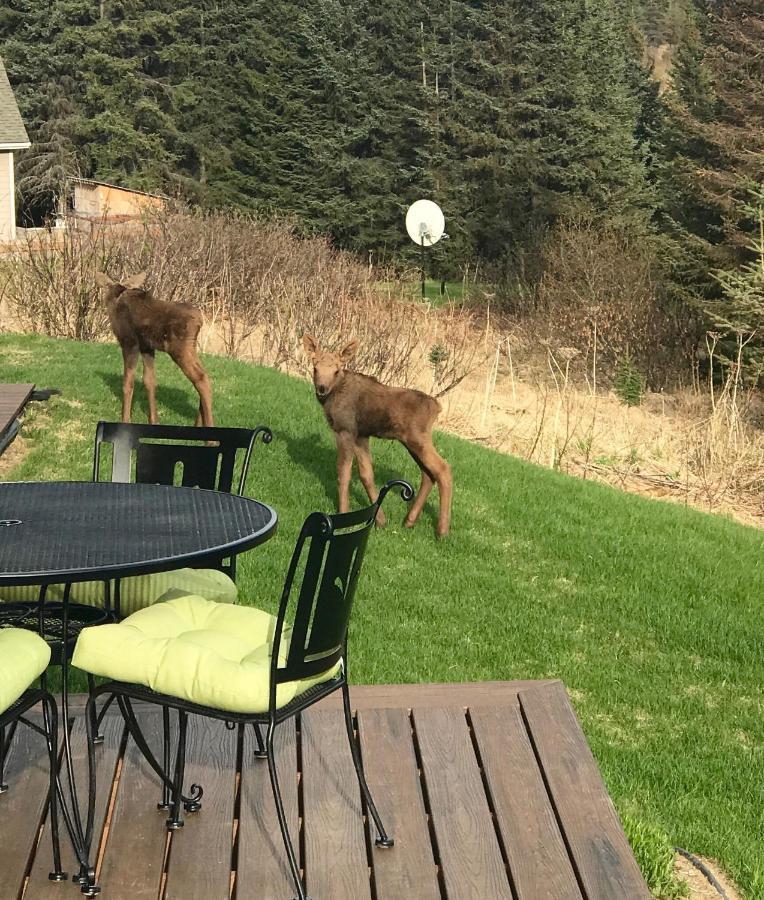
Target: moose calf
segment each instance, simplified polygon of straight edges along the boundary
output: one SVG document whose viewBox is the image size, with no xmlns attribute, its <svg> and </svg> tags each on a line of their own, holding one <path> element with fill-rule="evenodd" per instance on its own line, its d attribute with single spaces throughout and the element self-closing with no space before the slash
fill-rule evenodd
<svg viewBox="0 0 764 900">
<path fill-rule="evenodd" d="M 339 512 L 346 512 L 349 508 L 349 487 L 354 453 L 357 460 L 360 478 L 371 502 L 376 502 L 378 492 L 375 484 L 369 445 L 370 436 L 401 441 L 422 471 L 421 487 L 403 524 L 411 528 L 418 518 L 434 483 L 438 484 L 441 504 L 436 532 L 440 538 L 449 532 L 452 489 L 451 466 L 437 453 L 432 440 L 432 428 L 441 410 L 439 401 L 420 391 L 383 385 L 375 378 L 347 370 L 346 366 L 356 353 L 358 341 L 350 341 L 339 354 L 322 349 L 312 335 L 304 334 L 303 344 L 313 363 L 313 378 L 316 396 L 335 435 L 338 455 Z M 378 511 L 377 524 L 384 525 L 384 515 Z"/>
<path fill-rule="evenodd" d="M 196 344 L 203 317 L 198 309 L 186 303 L 172 303 L 156 299 L 151 291 L 145 289 L 146 272 L 125 279 L 122 285 L 103 273 L 96 273 L 96 282 L 105 292 L 108 314 L 113 332 L 122 349 L 124 366 L 122 420 L 130 422 L 135 376 L 139 353 L 143 359 L 143 380 L 148 396 L 150 425 L 158 423 L 154 358 L 156 350 L 167 352 L 199 393 L 200 403 L 195 425 L 213 426 L 211 386 L 209 378 L 198 357 Z"/>
</svg>

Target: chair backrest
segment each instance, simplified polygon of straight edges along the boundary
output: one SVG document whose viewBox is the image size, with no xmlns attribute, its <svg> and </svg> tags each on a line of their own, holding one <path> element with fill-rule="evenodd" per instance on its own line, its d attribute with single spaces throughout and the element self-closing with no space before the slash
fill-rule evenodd
<svg viewBox="0 0 764 900">
<path fill-rule="evenodd" d="M 272 655 L 271 676 L 271 700 L 274 705 L 277 683 L 313 677 L 328 670 L 344 655 L 347 631 L 359 575 L 370 533 L 374 525 L 376 514 L 388 491 L 395 486 L 401 486 L 401 495 L 407 502 L 413 498 L 413 489 L 407 482 L 396 480 L 387 483 L 380 491 L 377 501 L 370 506 L 354 512 L 332 515 L 313 513 L 305 520 L 291 560 L 282 596 L 274 634 L 274 647 L 281 647 L 281 637 L 289 608 L 293 582 L 304 557 L 305 565 L 299 590 L 285 665 L 279 665 L 277 652 Z"/>
<path fill-rule="evenodd" d="M 180 483 L 185 486 L 231 492 L 233 488 L 234 476 L 239 450 L 244 452 L 236 493 L 243 493 L 253 445 L 258 435 L 262 435 L 263 443 L 269 443 L 272 439 L 271 430 L 261 425 L 255 429 L 114 423 L 98 422 L 95 441 L 93 481 L 101 480 L 101 449 L 104 444 L 112 445 L 112 460 L 109 480 L 116 482 L 131 482 L 173 485 L 179 466 L 181 470 Z M 133 475 L 133 460 L 135 456 L 135 467 Z"/>
</svg>

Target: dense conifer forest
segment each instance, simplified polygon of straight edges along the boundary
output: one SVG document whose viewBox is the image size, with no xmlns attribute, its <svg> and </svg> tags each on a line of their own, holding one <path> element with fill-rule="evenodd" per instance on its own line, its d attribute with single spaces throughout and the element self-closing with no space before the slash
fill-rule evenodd
<svg viewBox="0 0 764 900">
<path fill-rule="evenodd" d="M 306 232 L 319 233 L 375 262 L 402 261 L 409 250 L 401 226 L 403 210 L 420 195 L 433 198 L 446 210 L 450 240 L 440 245 L 434 265 L 442 276 L 455 277 L 477 264 L 499 288 L 506 309 L 522 313 L 535 304 L 549 249 L 565 228 L 624 242 L 649 256 L 660 314 L 672 327 L 660 340 L 694 345 L 705 328 L 756 335 L 745 351 L 754 359 L 762 343 L 764 266 L 757 258 L 764 177 L 764 5 L 758 0 L 446 0 L 385 0 L 320 0 L 307 4 L 284 0 L 7 0 L 0 11 L 0 49 L 34 144 L 18 163 L 22 213 L 38 220 L 43 210 L 54 208 L 68 176 L 76 174 L 183 197 L 195 205 L 291 215 Z M 658 49 L 670 60 L 660 78 L 652 68 Z"/>
</svg>

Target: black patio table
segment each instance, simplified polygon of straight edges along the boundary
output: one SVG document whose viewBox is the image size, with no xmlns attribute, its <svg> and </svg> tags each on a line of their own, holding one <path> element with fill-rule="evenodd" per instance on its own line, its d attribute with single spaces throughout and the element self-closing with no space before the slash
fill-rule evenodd
<svg viewBox="0 0 764 900">
<path fill-rule="evenodd" d="M 0 586 L 40 585 L 38 602 L 0 604 L 0 624 L 22 624 L 36 628 L 56 645 L 62 670 L 61 714 L 64 722 L 68 721 L 68 654 L 79 627 L 108 619 L 103 610 L 69 602 L 71 584 L 92 581 L 103 582 L 190 566 L 201 567 L 252 548 L 268 540 L 276 531 L 277 515 L 271 507 L 253 499 L 216 491 L 160 485 L 104 482 L 0 482 Z M 89 859 L 90 851 L 82 823 L 74 775 L 68 728 L 64 728 L 64 760 L 68 783 L 69 807 L 64 800 L 61 772 L 59 778 L 62 811 L 81 870 L 74 878 L 86 893 L 95 880 Z M 43 603 L 47 585 L 66 584 L 62 604 Z M 70 622 L 76 612 L 78 622 Z"/>
</svg>

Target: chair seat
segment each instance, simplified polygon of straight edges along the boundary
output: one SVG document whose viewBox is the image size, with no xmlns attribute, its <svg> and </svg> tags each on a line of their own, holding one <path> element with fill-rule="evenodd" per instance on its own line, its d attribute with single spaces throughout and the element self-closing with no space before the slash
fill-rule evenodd
<svg viewBox="0 0 764 900">
<path fill-rule="evenodd" d="M 83 629 L 78 639 L 72 661 L 75 666 L 91 674 L 119 681 L 140 684 L 160 693 L 219 710 L 241 713 L 267 712 L 269 701 L 270 667 L 276 618 L 257 608 L 216 603 L 194 595 L 175 596 L 135 613 L 122 622 Z M 277 707 L 285 706 L 301 693 L 336 676 L 340 668 L 340 663 L 315 677 L 281 684 L 277 690 Z M 285 663 L 289 638 L 283 637 L 279 663 Z"/>
<path fill-rule="evenodd" d="M 220 603 L 236 603 L 238 595 L 236 585 L 228 575 L 216 569 L 198 569 L 185 568 L 177 570 L 122 579 L 120 586 L 120 613 L 123 618 L 155 603 L 170 590 L 186 594 L 191 594 Z M 71 586 L 71 601 L 102 608 L 104 599 L 103 582 L 87 582 Z M 0 587 L 0 602 L 35 602 L 39 595 L 39 586 L 32 585 L 21 587 Z M 46 592 L 46 600 L 59 601 L 63 600 L 64 585 L 51 585 Z"/>
<path fill-rule="evenodd" d="M 39 635 L 24 629 L 8 628 L 0 630 L 0 715 L 10 708 L 45 670 L 50 660 L 51 650 L 47 643 Z"/>
</svg>

